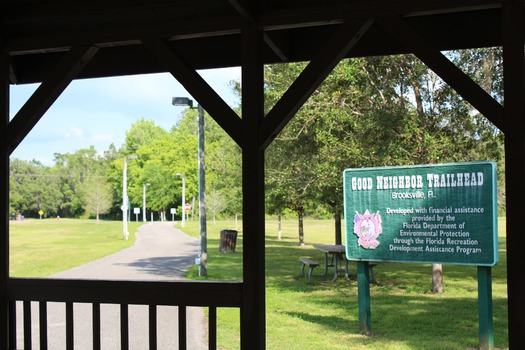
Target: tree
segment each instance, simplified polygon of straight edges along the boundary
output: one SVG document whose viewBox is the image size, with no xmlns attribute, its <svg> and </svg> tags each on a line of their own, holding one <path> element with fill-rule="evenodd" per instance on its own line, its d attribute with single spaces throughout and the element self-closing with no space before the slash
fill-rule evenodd
<svg viewBox="0 0 525 350">
<path fill-rule="evenodd" d="M 224 196 L 220 192 L 216 190 L 213 190 L 207 193 L 206 204 L 207 210 L 208 210 L 212 213 L 214 224 L 216 220 L 216 215 L 222 212 L 226 207 L 226 200 Z"/>
<path fill-rule="evenodd" d="M 83 198 L 85 211 L 90 214 L 95 215 L 97 224 L 98 224 L 100 215 L 108 212 L 111 207 L 113 199 L 113 195 L 111 191 L 111 187 L 104 176 L 97 175 L 89 178 L 83 185 Z"/>
<path fill-rule="evenodd" d="M 342 170 L 349 167 L 422 164 L 492 159 L 501 164 L 502 156 L 502 137 L 501 133 L 422 63 L 412 55 L 343 60 L 299 111 L 296 116 L 280 134 L 274 144 L 288 139 L 289 143 L 270 146 L 267 159 L 270 199 L 290 204 L 297 192 L 291 189 L 305 185 L 305 178 L 313 179 L 316 190 L 303 199 L 303 204 L 316 198 L 331 207 L 336 221 L 336 242 L 340 242 L 340 215 L 342 208 Z M 502 95 L 497 90 L 501 85 L 500 57 L 498 48 L 448 53 L 450 57 L 474 79 L 484 79 L 484 86 L 490 94 L 498 98 Z M 272 101 L 281 96 L 303 66 L 299 65 L 272 65 L 266 71 L 268 81 L 266 94 Z M 293 164 L 298 157 L 289 157 L 302 152 L 309 153 L 308 159 L 304 159 L 303 174 L 297 174 L 301 169 Z M 443 275 L 439 266 L 434 266 L 433 276 Z M 436 292 L 442 290 L 439 280 L 434 279 Z M 296 181 L 295 185 L 286 184 L 287 181 Z M 276 181 L 278 172 L 283 177 Z M 272 204 L 268 207 L 278 208 Z"/>
<path fill-rule="evenodd" d="M 37 161 L 27 161 L 12 159 L 10 165 L 10 210 L 12 215 L 19 215 L 37 217 L 39 216 L 38 211 L 43 210 L 45 216 L 56 215 L 60 199 L 58 178 L 52 172 L 50 168 L 43 165 Z"/>
<path fill-rule="evenodd" d="M 267 200 L 271 201 L 269 205 L 279 211 L 283 206 L 292 209 L 298 216 L 298 231 L 299 245 L 305 245 L 303 221 L 308 203 L 314 194 L 313 185 L 316 181 L 314 170 L 316 166 L 317 159 L 311 155 L 315 153 L 315 145 L 310 137 L 308 128 L 311 124 L 307 120 L 310 116 L 299 112 L 281 132 L 268 148 L 265 156 L 266 168 Z M 265 108 L 269 110 L 303 69 L 304 64 L 280 65 L 265 66 L 265 79 L 267 88 L 265 92 L 266 100 Z"/>
<path fill-rule="evenodd" d="M 90 146 L 89 148 L 79 149 L 73 153 L 55 154 L 55 165 L 53 170 L 60 180 L 60 191 L 61 195 L 60 212 L 59 216 L 81 216 L 85 212 L 83 200 L 83 188 L 84 184 L 90 177 L 102 172 L 107 166 L 102 157 L 100 157 L 94 147 Z"/>
<path fill-rule="evenodd" d="M 266 176 L 267 187 L 270 192 L 267 198 L 280 202 L 295 212 L 298 217 L 298 223 L 299 245 L 305 245 L 303 221 L 308 203 L 315 195 L 314 186 L 317 180 L 314 170 L 318 167 L 317 158 L 311 156 L 314 152 L 312 143 L 309 143 L 304 140 L 307 136 L 304 134 L 295 135 L 295 131 L 296 123 L 301 123 L 300 119 L 297 119 L 284 129 L 268 149 L 266 160 L 267 167 Z M 275 208 L 279 208 L 277 204 L 273 204 Z"/>
<path fill-rule="evenodd" d="M 205 124 L 206 133 L 205 137 L 206 143 L 206 182 L 208 188 L 212 188 L 219 193 L 225 202 L 223 210 L 227 215 L 237 216 L 242 210 L 242 187 L 241 152 L 240 148 L 212 118 L 207 117 Z M 209 199 L 207 199 L 207 207 L 209 204 Z"/>
<path fill-rule="evenodd" d="M 156 125 L 154 121 L 150 120 L 145 120 L 144 118 L 131 125 L 130 129 L 126 132 L 125 143 L 125 151 L 126 155 L 131 155 L 136 153 L 140 147 L 149 143 L 153 141 L 161 138 L 167 135 L 167 131 L 160 127 Z"/>
</svg>

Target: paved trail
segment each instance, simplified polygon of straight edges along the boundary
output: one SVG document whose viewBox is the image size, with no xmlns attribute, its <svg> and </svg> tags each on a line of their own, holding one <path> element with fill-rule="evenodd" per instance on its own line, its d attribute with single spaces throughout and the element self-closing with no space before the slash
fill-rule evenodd
<svg viewBox="0 0 525 350">
<path fill-rule="evenodd" d="M 184 274 L 194 263 L 198 248 L 198 241 L 173 227 L 173 223 L 149 223 L 140 227 L 134 246 L 93 262 L 56 274 L 52 278 L 94 279 L 160 281 L 184 279 Z M 177 307 L 164 307 L 158 307 L 158 349 L 171 349 L 178 348 L 178 334 Z M 148 348 L 148 306 L 136 306 L 130 306 L 129 318 L 130 349 L 144 350 Z M 120 349 L 120 334 L 119 330 L 120 318 L 119 305 L 101 305 L 102 349 Z M 61 303 L 49 303 L 48 314 L 49 349 L 65 349 L 65 306 Z M 75 349 L 92 349 L 91 305 L 75 304 Z M 187 308 L 188 349 L 207 349 L 206 340 L 206 326 L 202 308 Z M 33 305 L 33 347 L 38 349 L 38 305 Z M 23 347 L 23 338 L 19 330 L 18 348 Z M 20 308 L 18 318 L 21 327 L 22 316 Z"/>
</svg>

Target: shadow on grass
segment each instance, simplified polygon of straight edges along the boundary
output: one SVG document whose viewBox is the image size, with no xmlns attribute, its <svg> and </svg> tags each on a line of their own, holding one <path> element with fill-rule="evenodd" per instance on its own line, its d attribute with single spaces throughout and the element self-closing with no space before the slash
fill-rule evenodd
<svg viewBox="0 0 525 350">
<path fill-rule="evenodd" d="M 386 343 L 403 344 L 403 349 L 468 349 L 479 348 L 478 307 L 476 297 L 452 298 L 429 295 L 418 296 L 414 294 L 408 295 L 394 295 L 388 292 L 384 293 L 376 286 L 372 292 L 371 321 L 371 335 L 365 338 L 360 338 L 360 343 L 366 344 L 372 348 L 384 348 Z M 334 291 L 329 291 L 311 294 L 302 301 L 307 305 L 317 305 L 316 309 L 312 307 L 307 308 L 316 312 L 306 312 L 288 311 L 287 314 L 318 325 L 327 332 L 344 332 L 350 334 L 359 335 L 359 328 L 357 296 L 351 292 L 345 293 L 340 287 Z M 504 330 L 508 327 L 506 319 L 495 315 L 494 320 L 494 329 Z M 494 310 L 503 310 L 506 306 L 506 300 L 497 297 L 494 301 Z M 505 343 L 506 331 L 495 333 L 497 344 Z M 325 309 L 333 309 L 335 314 L 326 315 Z M 501 316 L 502 312 L 496 311 L 497 315 Z"/>
<path fill-rule="evenodd" d="M 387 344 L 402 344 L 402 349 L 464 349 L 479 347 L 478 322 L 477 278 L 475 266 L 444 265 L 445 295 L 431 295 L 431 265 L 411 263 L 379 263 L 374 270 L 378 285 L 371 285 L 372 323 L 372 335 L 368 337 L 359 337 L 357 341 L 367 348 L 382 348 Z M 359 335 L 357 293 L 357 284 L 355 277 L 348 280 L 341 278 L 332 283 L 333 269 L 324 277 L 319 276 L 324 270 L 324 254 L 310 245 L 302 247 L 290 239 L 278 240 L 273 236 L 266 236 L 265 262 L 268 312 L 281 314 L 306 321 L 327 332 L 327 336 L 335 336 L 339 333 Z M 499 294 L 493 298 L 495 341 L 497 348 L 508 347 L 506 294 L 501 289 L 506 289 L 505 250 L 505 240 L 500 238 L 500 262 L 493 270 L 493 286 L 499 287 Z M 209 240 L 209 269 L 212 279 L 242 279 L 242 239 L 238 239 L 236 252 L 232 254 L 220 254 L 218 248 L 219 240 Z M 301 275 L 300 257 L 308 257 L 322 264 L 315 271 L 311 281 Z M 349 274 L 356 274 L 356 264 L 349 261 Z M 278 311 L 271 309 L 275 303 L 279 303 Z"/>
</svg>

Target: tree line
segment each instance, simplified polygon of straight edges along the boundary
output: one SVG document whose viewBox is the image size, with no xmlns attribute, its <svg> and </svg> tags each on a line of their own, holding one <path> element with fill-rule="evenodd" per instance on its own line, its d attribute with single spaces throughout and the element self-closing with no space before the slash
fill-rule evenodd
<svg viewBox="0 0 525 350">
<path fill-rule="evenodd" d="M 27 161 L 13 158 L 10 163 L 10 212 L 13 219 L 17 217 L 39 217 L 39 211 L 43 212 L 45 217 L 64 217 L 122 219 L 122 200 L 124 159 L 127 159 L 127 191 L 131 208 L 138 207 L 142 217 L 143 195 L 146 190 L 147 218 L 153 213 L 156 221 L 161 217 L 171 218 L 171 207 L 176 209 L 176 219 L 180 219 L 182 211 L 182 175 L 185 179 L 185 196 L 190 205 L 194 206 L 198 188 L 196 111 L 188 109 L 182 119 L 168 131 L 155 124 L 153 120 L 140 119 L 126 131 L 125 144 L 118 149 L 112 145 L 100 155 L 93 146 L 70 153 L 54 154 L 54 166 L 47 166 L 35 160 Z M 239 149 L 234 143 L 208 115 L 206 121 L 207 182 L 208 186 L 207 206 L 214 219 L 217 215 L 230 216 L 239 214 L 241 206 Z"/>
<path fill-rule="evenodd" d="M 499 173 L 500 209 L 504 211 L 504 163 L 503 134 L 427 67 L 413 55 L 360 58 L 342 61 L 311 97 L 269 147 L 266 157 L 266 175 L 268 212 L 276 215 L 290 209 L 298 215 L 299 244 L 304 244 L 302 218 L 306 215 L 329 213 L 335 220 L 335 243 L 341 244 L 341 220 L 343 201 L 342 171 L 351 168 L 491 160 L 497 162 Z M 447 52 L 446 56 L 498 101 L 502 103 L 502 61 L 500 48 L 481 49 Z M 266 109 L 270 109 L 305 67 L 307 63 L 266 66 Z"/>
<path fill-rule="evenodd" d="M 503 135 L 487 120 L 413 55 L 347 59 L 340 63 L 268 148 L 266 154 L 266 202 L 268 215 L 295 215 L 299 220 L 299 243 L 304 245 L 304 234 L 301 223 L 304 216 L 334 219 L 334 243 L 341 243 L 342 189 L 342 171 L 347 168 L 486 160 L 494 160 L 498 165 L 499 173 L 503 174 Z M 79 217 L 103 215 L 117 220 L 121 215 L 123 158 L 133 155 L 137 158 L 128 160 L 128 195 L 132 207 L 142 207 L 143 186 L 147 183 L 147 207 L 157 214 L 169 214 L 169 208 L 176 208 L 180 219 L 182 188 L 180 173 L 185 176 L 187 201 L 194 205 L 193 198 L 197 198 L 197 111 L 188 109 L 178 123 L 169 130 L 164 130 L 152 121 L 143 119 L 132 125 L 126 133 L 125 145 L 117 149 L 114 145 L 99 155 L 93 147 L 71 153 L 55 154 L 55 165 L 50 167 L 35 161 L 11 160 L 10 195 L 10 212 L 36 218 L 40 209 L 46 216 Z M 232 217 L 241 213 L 242 203 L 240 149 L 210 117 L 206 115 L 205 141 L 206 148 L 207 210 L 212 217 Z M 447 56 L 498 101 L 502 101 L 501 48 L 446 52 Z M 269 111 L 308 63 L 265 65 L 265 110 Z M 232 89 L 242 96 L 240 82 L 232 82 Z M 500 207 L 504 211 L 504 190 L 500 190 Z M 499 175 L 499 188 L 504 189 L 504 177 Z"/>
</svg>

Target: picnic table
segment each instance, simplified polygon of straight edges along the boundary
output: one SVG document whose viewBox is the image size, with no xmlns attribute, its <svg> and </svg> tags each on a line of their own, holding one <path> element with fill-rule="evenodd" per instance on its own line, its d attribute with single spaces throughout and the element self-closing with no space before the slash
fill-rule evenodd
<svg viewBox="0 0 525 350">
<path fill-rule="evenodd" d="M 334 270 L 334 275 L 332 281 L 337 280 L 339 274 L 344 272 L 345 278 L 349 279 L 348 272 L 348 261 L 345 256 L 345 245 L 314 245 L 314 248 L 324 253 L 325 255 L 325 270 L 322 276 L 326 276 L 328 273 L 328 268 L 333 266 Z M 329 260 L 329 255 L 331 255 L 330 263 Z M 344 268 L 342 267 L 344 263 Z"/>
</svg>

